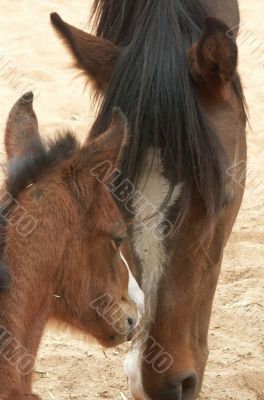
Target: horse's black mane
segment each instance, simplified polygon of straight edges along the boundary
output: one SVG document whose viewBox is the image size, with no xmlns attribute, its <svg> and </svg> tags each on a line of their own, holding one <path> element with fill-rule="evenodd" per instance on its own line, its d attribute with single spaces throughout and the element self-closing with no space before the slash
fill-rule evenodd
<svg viewBox="0 0 264 400">
<path fill-rule="evenodd" d="M 192 45 L 200 36 L 207 13 L 198 0 L 95 0 L 93 10 L 97 27 L 97 35 L 113 41 L 116 45 L 123 46 L 124 50 L 116 66 L 105 96 L 101 104 L 98 117 L 90 133 L 95 137 L 104 131 L 110 119 L 113 106 L 119 106 L 128 117 L 131 130 L 131 141 L 128 148 L 129 154 L 124 158 L 123 175 L 135 181 L 141 168 L 144 156 L 149 147 L 160 149 L 164 162 L 166 175 L 171 183 L 171 190 L 176 183 L 184 182 L 183 191 L 179 206 L 181 211 L 177 223 L 180 224 L 189 211 L 194 190 L 199 192 L 205 206 L 210 225 L 214 224 L 221 210 L 224 191 L 224 181 L 221 161 L 225 157 L 223 148 L 216 134 L 207 120 L 198 102 L 194 86 L 189 74 L 187 54 Z M 242 93 L 238 77 L 232 84 Z"/>
<path fill-rule="evenodd" d="M 129 45 L 134 38 L 135 28 L 144 12 L 146 17 L 150 10 L 149 21 L 154 16 L 150 7 L 159 5 L 161 10 L 168 11 L 172 10 L 178 12 L 178 9 L 183 16 L 179 15 L 180 19 L 182 16 L 190 21 L 192 25 L 195 23 L 199 30 L 205 17 L 208 13 L 198 1 L 188 0 L 183 1 L 181 0 L 136 0 L 132 1 L 128 0 L 116 0 L 112 1 L 102 0 L 94 0 L 92 12 L 96 25 L 96 31 L 97 35 L 105 38 L 122 47 Z M 160 15 L 160 22 L 164 16 Z M 149 22 L 153 24 L 154 20 Z"/>
<path fill-rule="evenodd" d="M 5 231 L 8 220 L 8 216 L 16 203 L 15 201 L 18 197 L 20 193 L 30 185 L 36 183 L 41 176 L 51 167 L 61 161 L 69 159 L 78 149 L 79 145 L 73 133 L 69 132 L 58 133 L 54 139 L 49 140 L 46 144 L 40 143 L 36 146 L 36 152 L 11 160 L 5 169 L 6 178 L 4 187 L 1 192 L 0 211 L 0 261 L 2 258 L 5 245 Z M 1 265 L 0 267 L 0 274 L 1 272 Z"/>
</svg>

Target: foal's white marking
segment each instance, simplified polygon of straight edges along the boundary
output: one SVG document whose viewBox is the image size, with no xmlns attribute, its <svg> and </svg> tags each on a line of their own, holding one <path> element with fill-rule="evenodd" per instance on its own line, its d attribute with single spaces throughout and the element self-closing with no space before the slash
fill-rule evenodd
<svg viewBox="0 0 264 400">
<path fill-rule="evenodd" d="M 166 215 L 171 205 L 175 204 L 181 193 L 182 184 L 175 186 L 168 206 L 160 212 L 160 209 L 170 189 L 170 183 L 164 178 L 162 164 L 158 153 L 153 157 L 153 149 L 147 155 L 144 165 L 145 167 L 139 179 L 139 183 L 137 188 L 140 193 L 134 200 L 134 206 L 137 223 L 134 229 L 132 237 L 136 253 L 141 262 L 142 272 L 142 287 L 145 297 L 145 310 L 144 323 L 147 331 L 148 324 L 152 319 L 154 315 L 157 301 L 157 291 L 168 259 L 163 240 L 157 237 L 149 227 L 157 225 L 166 219 Z M 131 353 L 128 356 L 125 363 L 125 369 L 129 379 L 129 387 L 132 396 L 138 400 L 150 400 L 144 392 L 141 374 L 141 343 L 134 343 Z M 136 206 L 139 202 L 140 196 L 144 196 L 152 206 L 144 209 Z"/>
</svg>

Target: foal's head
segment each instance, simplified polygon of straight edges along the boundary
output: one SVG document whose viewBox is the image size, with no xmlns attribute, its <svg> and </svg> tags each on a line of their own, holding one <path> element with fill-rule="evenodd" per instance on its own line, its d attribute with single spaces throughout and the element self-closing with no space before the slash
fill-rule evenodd
<svg viewBox="0 0 264 400">
<path fill-rule="evenodd" d="M 17 291 L 22 295 L 31 284 L 30 291 L 35 291 L 37 303 L 45 291 L 46 303 L 52 307 L 54 317 L 97 338 L 103 345 L 110 346 L 115 345 L 129 338 L 137 318 L 136 307 L 128 294 L 129 272 L 127 266 L 121 258 L 120 247 L 126 236 L 126 227 L 113 198 L 107 188 L 107 181 L 101 183 L 92 171 L 105 161 L 113 168 L 118 167 L 127 139 L 127 126 L 125 118 L 119 110 L 114 111 L 112 121 L 109 128 L 99 139 L 91 141 L 88 145 L 80 147 L 74 136 L 69 132 L 44 145 L 38 132 L 37 120 L 32 107 L 33 96 L 30 92 L 18 101 L 10 113 L 5 136 L 6 152 L 8 156 L 8 171 L 5 190 L 2 197 L 2 224 L 1 241 L 2 257 L 6 262 L 11 278 L 10 293 Z"/>
</svg>

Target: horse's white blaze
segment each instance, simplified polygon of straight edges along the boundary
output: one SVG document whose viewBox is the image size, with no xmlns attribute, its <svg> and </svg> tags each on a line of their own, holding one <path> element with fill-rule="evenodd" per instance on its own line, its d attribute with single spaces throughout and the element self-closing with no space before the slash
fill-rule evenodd
<svg viewBox="0 0 264 400">
<path fill-rule="evenodd" d="M 170 185 L 168 181 L 162 174 L 162 163 L 158 154 L 153 159 L 153 151 L 150 151 L 146 158 L 144 165 L 144 169 L 140 177 L 138 187 L 138 195 L 134 199 L 134 208 L 136 216 L 136 222 L 133 233 L 133 242 L 136 253 L 140 260 L 142 268 L 142 288 L 145 295 L 146 320 L 152 318 L 155 310 L 157 291 L 160 280 L 163 274 L 165 265 L 167 258 L 163 240 L 155 235 L 155 227 L 158 227 L 162 221 L 165 221 L 169 206 L 175 203 L 181 193 L 181 184 L 175 187 L 171 197 L 170 203 L 165 210 L 160 211 L 163 203 L 170 189 Z M 144 208 L 140 207 L 140 196 L 148 201 L 149 206 Z"/>
<path fill-rule="evenodd" d="M 122 260 L 126 266 L 129 274 L 128 293 L 128 294 L 130 298 L 137 306 L 140 315 L 142 315 L 144 311 L 144 294 L 133 275 L 130 269 L 127 261 L 123 255 L 121 251 L 120 250 L 120 255 Z"/>
<path fill-rule="evenodd" d="M 144 323 L 147 331 L 148 322 L 153 318 L 157 301 L 157 293 L 160 281 L 162 277 L 167 260 L 167 256 L 163 240 L 155 235 L 150 227 L 157 226 L 163 221 L 165 221 L 167 212 L 170 206 L 176 202 L 181 193 L 182 185 L 177 185 L 172 194 L 170 202 L 165 210 L 160 211 L 162 205 L 170 189 L 170 184 L 164 177 L 162 173 L 162 164 L 158 154 L 153 159 L 153 151 L 150 151 L 144 163 L 144 169 L 139 180 L 138 190 L 139 194 L 134 199 L 134 208 L 136 215 L 136 223 L 133 233 L 133 242 L 136 253 L 140 260 L 142 269 L 142 287 L 145 297 L 145 308 Z M 128 356 L 125 363 L 125 367 L 129 380 L 129 386 L 131 394 L 136 400 L 149 400 L 148 396 L 144 393 L 142 382 L 141 372 L 142 354 L 140 342 L 134 344 L 131 352 Z M 152 207 L 141 208 L 136 206 L 140 203 L 140 196 L 144 197 Z"/>
<path fill-rule="evenodd" d="M 141 355 L 140 346 L 135 344 L 125 360 L 125 370 L 127 375 L 129 379 L 129 390 L 131 395 L 134 399 L 141 400 L 150 400 L 148 396 L 147 397 L 144 393 L 141 376 Z"/>
<path fill-rule="evenodd" d="M 129 389 L 134 398 L 138 400 L 148 400 L 144 395 L 142 386 L 141 382 L 140 363 L 140 345 L 135 345 L 132 350 L 127 357 L 125 363 L 125 369 L 126 373 L 129 378 Z M 139 286 L 130 269 L 127 261 L 120 250 L 120 255 L 122 260 L 127 268 L 129 275 L 128 294 L 131 300 L 137 305 L 138 311 L 138 320 L 137 325 L 139 325 L 144 312 L 145 297 L 143 292 Z"/>
</svg>

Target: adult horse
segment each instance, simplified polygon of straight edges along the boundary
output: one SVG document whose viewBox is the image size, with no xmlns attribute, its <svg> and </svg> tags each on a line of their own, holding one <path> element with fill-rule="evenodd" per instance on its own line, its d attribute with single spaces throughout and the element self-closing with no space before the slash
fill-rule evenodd
<svg viewBox="0 0 264 400">
<path fill-rule="evenodd" d="M 228 2 L 231 14 L 225 15 L 220 3 L 215 2 L 206 10 L 206 0 L 95 0 L 94 11 L 97 15 L 97 36 L 90 35 L 66 23 L 56 14 L 51 14 L 52 23 L 76 59 L 78 67 L 84 70 L 93 83 L 95 89 L 102 97 L 99 113 L 91 131 L 91 137 L 97 137 L 108 125 L 113 105 L 119 105 L 128 116 L 131 129 L 130 143 L 122 164 L 122 176 L 112 182 L 113 191 L 128 218 L 134 218 L 130 234 L 138 264 L 138 278 L 145 293 L 146 307 L 143 335 L 139 335 L 127 363 L 131 393 L 135 399 L 170 400 L 194 400 L 200 391 L 208 355 L 208 331 L 213 299 L 221 266 L 224 248 L 229 237 L 242 201 L 244 182 L 240 175 L 241 169 L 233 167 L 246 161 L 246 117 L 243 93 L 237 71 L 237 47 L 235 41 L 239 20 L 236 0 Z M 102 179 L 105 163 L 98 168 L 98 178 Z M 214 17 L 206 17 L 210 14 L 224 19 L 226 23 Z"/>
</svg>

